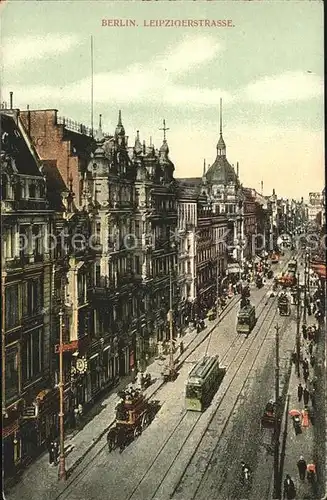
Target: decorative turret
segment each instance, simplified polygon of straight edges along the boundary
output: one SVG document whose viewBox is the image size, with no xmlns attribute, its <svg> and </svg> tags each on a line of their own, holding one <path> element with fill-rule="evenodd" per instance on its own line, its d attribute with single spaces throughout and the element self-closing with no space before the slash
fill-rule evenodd
<svg viewBox="0 0 327 500">
<path fill-rule="evenodd" d="M 173 179 L 173 173 L 175 168 L 173 164 L 169 158 L 169 149 L 168 144 L 166 138 L 166 131 L 170 129 L 166 127 L 166 123 L 164 118 L 163 123 L 163 128 L 159 129 L 164 131 L 163 143 L 159 150 L 159 162 L 161 166 L 163 174 L 163 178 L 164 182 L 171 182 Z"/>
<path fill-rule="evenodd" d="M 222 99 L 220 99 L 220 136 L 217 145 L 217 156 L 226 156 L 226 147 L 222 134 Z"/>
<path fill-rule="evenodd" d="M 102 116 L 100 113 L 99 118 L 99 126 L 97 131 L 96 132 L 94 139 L 99 143 L 104 141 L 104 135 L 102 129 Z"/>
<path fill-rule="evenodd" d="M 124 126 L 122 124 L 121 114 L 121 110 L 119 110 L 118 123 L 115 130 L 115 137 L 119 146 L 125 146 L 126 144 L 126 139 Z"/>
<path fill-rule="evenodd" d="M 136 156 L 142 152 L 142 146 L 139 135 L 139 130 L 137 130 L 137 134 L 135 139 L 134 152 Z"/>
</svg>

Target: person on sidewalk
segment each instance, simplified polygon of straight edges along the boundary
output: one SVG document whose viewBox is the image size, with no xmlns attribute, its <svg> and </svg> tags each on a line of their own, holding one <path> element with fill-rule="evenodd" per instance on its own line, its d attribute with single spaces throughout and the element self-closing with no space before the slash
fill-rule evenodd
<svg viewBox="0 0 327 500">
<path fill-rule="evenodd" d="M 53 444 L 53 452 L 54 464 L 55 466 L 58 465 L 59 451 L 59 445 L 57 440 L 55 440 Z"/>
<path fill-rule="evenodd" d="M 49 465 L 53 465 L 54 461 L 53 447 L 54 443 L 53 438 L 52 440 L 50 436 L 49 437 L 47 445 L 49 456 Z"/>
<path fill-rule="evenodd" d="M 315 406 L 315 390 L 314 387 L 311 391 L 310 396 L 311 402 L 313 409 Z"/>
<path fill-rule="evenodd" d="M 307 406 L 309 402 L 309 398 L 310 396 L 309 392 L 307 388 L 307 387 L 306 385 L 303 391 L 303 398 L 304 406 Z"/>
<path fill-rule="evenodd" d="M 315 356 L 312 354 L 310 357 L 310 361 L 311 367 L 314 367 L 315 361 Z"/>
<path fill-rule="evenodd" d="M 309 369 L 303 368 L 303 377 L 305 382 L 307 383 L 307 381 L 309 377 Z"/>
<path fill-rule="evenodd" d="M 290 475 L 287 474 L 284 481 L 284 498 L 286 498 L 288 500 L 293 500 L 296 496 L 296 491 L 294 483 L 290 476 Z"/>
<path fill-rule="evenodd" d="M 302 398 L 303 392 L 303 388 L 301 383 L 299 383 L 298 388 L 298 392 L 297 390 L 298 396 L 298 401 L 300 402 Z"/>
<path fill-rule="evenodd" d="M 297 463 L 297 465 L 299 473 L 300 480 L 304 480 L 305 478 L 305 474 L 307 469 L 307 465 L 305 460 L 303 456 L 301 455 Z"/>
<path fill-rule="evenodd" d="M 312 484 L 315 482 L 316 478 L 316 467 L 314 463 L 311 463 L 307 465 L 307 480 Z"/>
</svg>

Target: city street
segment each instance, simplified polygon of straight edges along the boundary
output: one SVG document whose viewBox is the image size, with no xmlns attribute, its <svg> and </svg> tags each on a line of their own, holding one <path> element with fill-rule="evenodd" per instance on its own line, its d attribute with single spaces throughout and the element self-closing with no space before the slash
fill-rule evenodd
<svg viewBox="0 0 327 500">
<path fill-rule="evenodd" d="M 109 454 L 104 437 L 74 471 L 61 494 L 57 495 L 44 493 L 45 498 L 94 499 L 110 493 L 110 498 L 121 500 L 146 498 L 167 499 L 171 497 L 181 499 L 200 498 L 242 498 L 242 493 L 238 475 L 240 459 L 246 459 L 258 472 L 258 479 L 262 474 L 262 466 L 268 473 L 263 481 L 258 481 L 264 498 L 270 486 L 271 457 L 263 448 L 259 428 L 260 416 L 268 399 L 274 396 L 274 349 L 275 325 L 279 323 L 281 340 L 281 392 L 283 387 L 283 378 L 287 372 L 291 351 L 294 347 L 295 313 L 288 317 L 279 318 L 276 307 L 276 299 L 267 297 L 270 282 L 260 290 L 251 285 L 251 300 L 256 306 L 257 324 L 249 337 L 237 335 L 235 329 L 238 306 L 232 309 L 210 335 L 186 360 L 176 381 L 162 386 L 154 396 L 162 406 L 155 419 L 139 438 L 128 446 L 121 454 L 116 450 Z M 222 383 L 210 406 L 204 413 L 186 412 L 184 408 L 184 394 L 185 382 L 191 367 L 205 354 L 219 354 L 221 364 L 227 367 L 227 371 Z M 286 262 L 286 256 L 276 267 L 276 273 L 282 269 Z M 6 497 L 15 498 L 14 489 Z"/>
</svg>

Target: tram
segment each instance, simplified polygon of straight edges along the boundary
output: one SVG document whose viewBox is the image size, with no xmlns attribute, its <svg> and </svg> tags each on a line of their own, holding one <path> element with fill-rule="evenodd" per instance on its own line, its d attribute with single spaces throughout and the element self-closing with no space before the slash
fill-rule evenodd
<svg viewBox="0 0 327 500">
<path fill-rule="evenodd" d="M 220 367 L 219 363 L 218 356 L 214 356 L 210 357 L 205 357 L 196 364 L 191 371 L 188 378 L 186 388 L 185 404 L 187 410 L 203 412 L 208 407 L 214 395 L 217 391 L 219 387 L 226 370 L 224 367 Z"/>
<path fill-rule="evenodd" d="M 246 305 L 246 306 L 240 309 L 237 320 L 237 328 L 236 326 L 237 333 L 244 333 L 248 335 L 252 330 L 256 323 L 255 307 L 251 305 Z"/>
</svg>

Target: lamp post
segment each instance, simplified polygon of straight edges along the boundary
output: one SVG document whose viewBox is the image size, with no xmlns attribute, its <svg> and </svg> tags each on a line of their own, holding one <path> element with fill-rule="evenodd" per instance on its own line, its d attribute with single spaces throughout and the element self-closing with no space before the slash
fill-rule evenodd
<svg viewBox="0 0 327 500">
<path fill-rule="evenodd" d="M 170 282 L 169 283 L 169 313 L 168 311 L 170 341 L 169 356 L 169 370 L 170 378 L 173 378 L 175 374 L 174 362 L 173 351 L 173 317 L 172 284 L 172 273 L 170 269 L 169 278 Z"/>
<path fill-rule="evenodd" d="M 6 306 L 5 299 L 5 284 L 7 273 L 2 269 L 1 280 L 1 295 L 2 299 L 1 308 L 1 313 L 2 345 L 2 416 L 6 415 L 6 404 L 5 389 L 6 391 L 5 384 L 5 369 L 6 363 L 5 365 L 6 360 L 5 351 L 5 328 L 6 324 L 5 317 L 6 319 L 5 304 Z"/>
<path fill-rule="evenodd" d="M 308 257 L 309 255 L 306 251 L 305 258 L 304 278 L 304 302 L 303 321 L 304 325 L 306 325 L 307 311 L 307 295 L 308 275 Z"/>
<path fill-rule="evenodd" d="M 65 464 L 64 445 L 64 385 L 63 362 L 63 332 L 64 326 L 63 319 L 64 311 L 62 306 L 59 313 L 60 334 L 59 347 L 59 396 L 60 398 L 59 415 L 60 445 L 59 470 L 59 480 L 66 480 L 67 477 L 66 472 Z"/>
</svg>

